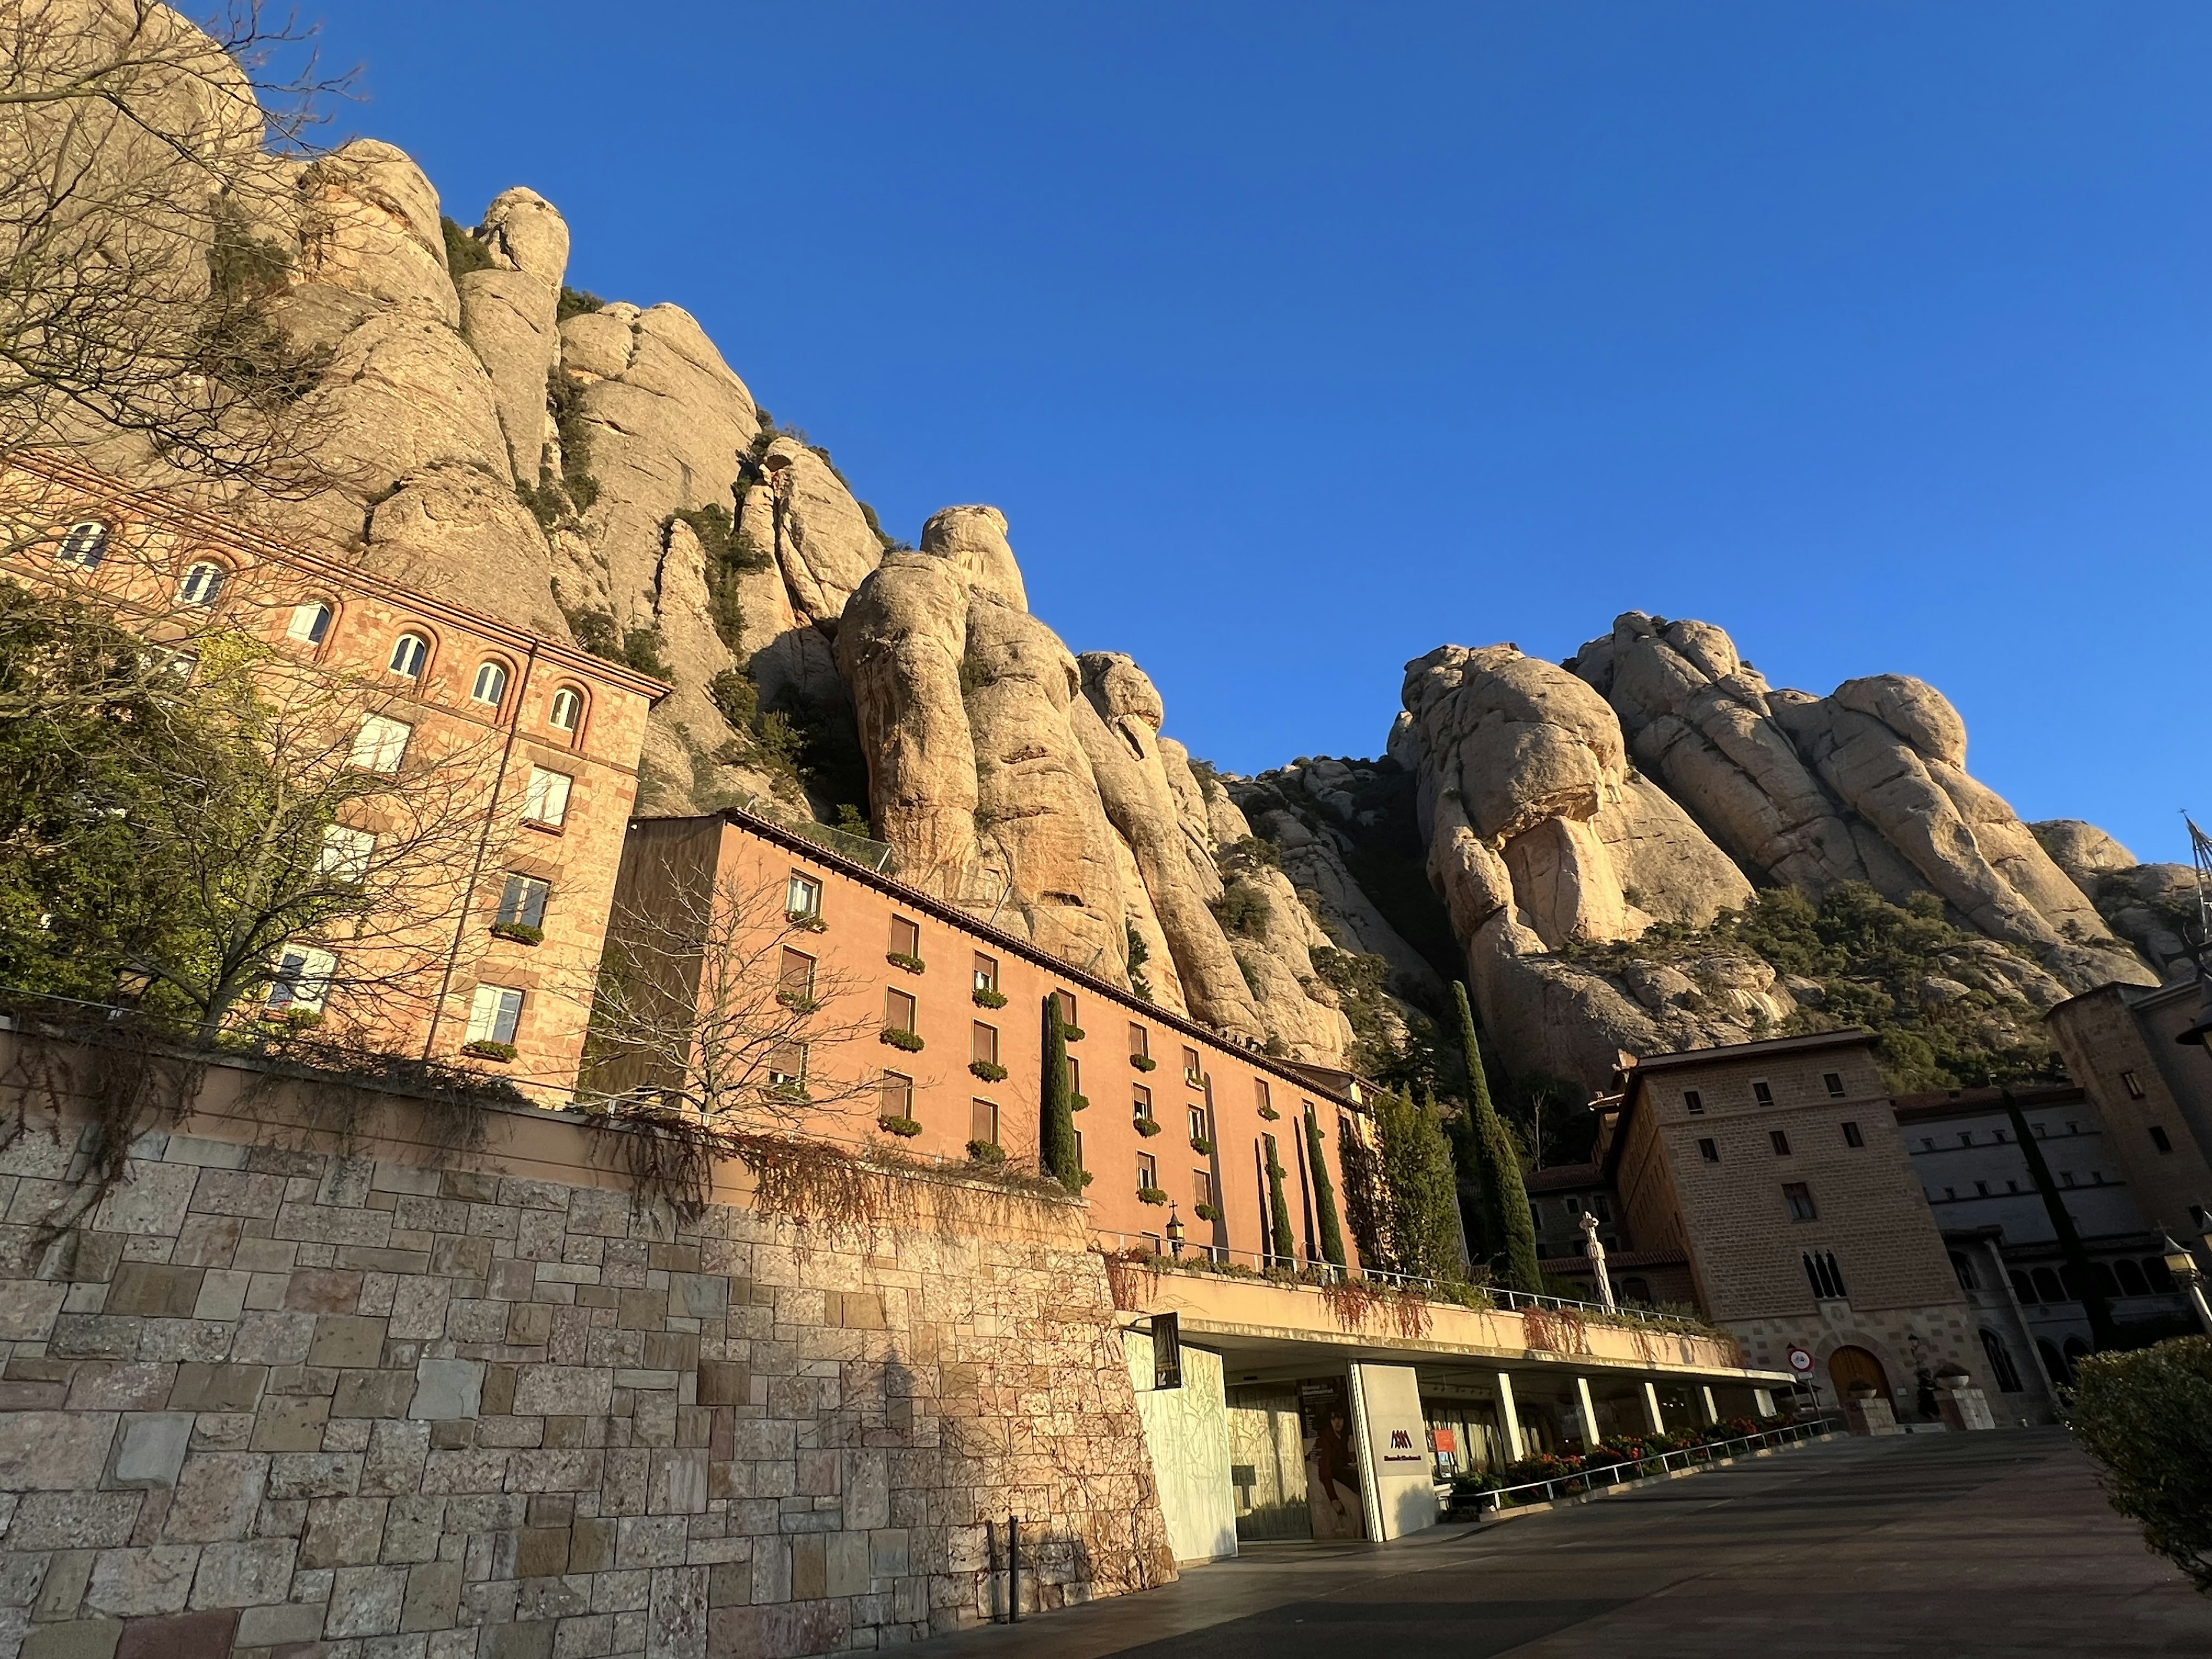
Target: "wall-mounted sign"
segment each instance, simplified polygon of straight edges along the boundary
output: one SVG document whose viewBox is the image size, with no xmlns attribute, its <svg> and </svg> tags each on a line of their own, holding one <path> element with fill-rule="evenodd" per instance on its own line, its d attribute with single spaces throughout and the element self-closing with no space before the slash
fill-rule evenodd
<svg viewBox="0 0 2212 1659">
<path fill-rule="evenodd" d="M 1162 1312 L 1150 1316 L 1155 1371 L 1154 1389 L 1160 1390 L 1181 1389 L 1182 1381 L 1179 1336 L 1179 1315 L 1174 1312 Z"/>
</svg>

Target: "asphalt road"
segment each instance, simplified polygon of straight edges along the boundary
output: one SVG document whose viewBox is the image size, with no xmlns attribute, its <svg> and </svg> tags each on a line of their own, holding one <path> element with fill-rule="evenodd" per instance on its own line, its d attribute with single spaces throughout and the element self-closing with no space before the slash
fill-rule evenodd
<svg viewBox="0 0 2212 1659">
<path fill-rule="evenodd" d="M 2103 1500 L 2088 1462 L 2057 1429 L 1836 1441 L 1637 1490 L 1597 1503 L 1471 1528 L 1444 1527 L 1389 1546 L 1267 1545 L 1152 1591 L 922 1644 L 915 1659 L 1480 1659 L 1509 1653 L 1528 1659 L 1793 1659 L 1796 1656 L 1911 1655 L 1912 1659 L 2063 1653 L 2080 1658 L 2158 1654 L 2212 1656 L 2212 1598 L 2196 1594 Z"/>
</svg>

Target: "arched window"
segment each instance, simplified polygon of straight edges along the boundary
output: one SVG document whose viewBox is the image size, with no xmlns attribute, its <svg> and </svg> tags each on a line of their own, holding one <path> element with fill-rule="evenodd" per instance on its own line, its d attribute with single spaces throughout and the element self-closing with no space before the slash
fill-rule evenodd
<svg viewBox="0 0 2212 1659">
<path fill-rule="evenodd" d="M 2026 1271 L 2013 1268 L 2008 1273 L 2015 1297 L 2023 1304 L 2033 1304 L 2040 1300 L 2034 1282 Z"/>
<path fill-rule="evenodd" d="M 110 533 L 108 525 L 96 520 L 84 520 L 70 525 L 64 533 L 57 553 L 58 562 L 89 570 L 96 568 L 104 556 Z"/>
<path fill-rule="evenodd" d="M 2149 1293 L 2142 1272 L 2135 1261 L 2126 1259 L 2117 1259 L 2111 1265 L 2123 1296 L 2139 1296 Z"/>
<path fill-rule="evenodd" d="M 2062 1303 L 2069 1299 L 2053 1270 L 2046 1267 L 2033 1269 L 2033 1279 L 2037 1301 L 2047 1304 Z"/>
<path fill-rule="evenodd" d="M 572 734 L 577 730 L 580 720 L 582 700 L 580 694 L 574 688 L 562 687 L 556 692 L 551 702 L 550 721 L 553 728 Z"/>
<path fill-rule="evenodd" d="M 1642 1305 L 1650 1305 L 1652 1300 L 1649 1282 L 1641 1277 L 1628 1277 L 1621 1282 L 1622 1298 L 1628 1303 Z"/>
<path fill-rule="evenodd" d="M 226 574 L 222 565 L 208 561 L 198 561 L 188 568 L 179 587 L 179 599 L 184 603 L 203 606 L 212 605 L 220 594 Z"/>
<path fill-rule="evenodd" d="M 295 606 L 287 632 L 289 639 L 319 645 L 325 638 L 334 616 L 333 607 L 321 601 L 309 601 Z"/>
<path fill-rule="evenodd" d="M 388 663 L 390 672 L 409 678 L 419 678 L 426 663 L 428 647 L 428 642 L 422 635 L 410 632 L 401 635 L 396 641 Z"/>
<path fill-rule="evenodd" d="M 1992 1376 L 2000 1391 L 2005 1393 L 2020 1393 L 2021 1386 L 2020 1375 L 2004 1343 L 1996 1333 L 1984 1327 L 1978 1334 L 1989 1362 Z"/>
<path fill-rule="evenodd" d="M 2046 1340 L 2038 1339 L 2036 1345 L 2039 1355 L 2047 1373 L 2055 1382 L 2064 1384 L 2070 1381 L 2070 1370 L 2057 1347 Z"/>
<path fill-rule="evenodd" d="M 2109 1297 L 2121 1294 L 2120 1286 L 2112 1267 L 2104 1261 L 2092 1261 L 2087 1264 L 2089 1284 L 2098 1294 Z"/>
<path fill-rule="evenodd" d="M 471 695 L 474 701 L 495 707 L 502 702 L 507 682 L 507 672 L 504 665 L 495 661 L 486 661 L 480 665 L 473 680 Z"/>
</svg>

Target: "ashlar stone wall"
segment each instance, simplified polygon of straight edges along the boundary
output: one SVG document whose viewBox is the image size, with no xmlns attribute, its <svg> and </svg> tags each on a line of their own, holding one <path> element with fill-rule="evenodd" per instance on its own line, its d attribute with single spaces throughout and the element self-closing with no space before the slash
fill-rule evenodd
<svg viewBox="0 0 2212 1659">
<path fill-rule="evenodd" d="M 492 1137 L 511 1154 L 429 1162 L 300 1149 L 313 1138 L 217 1113 L 139 1139 L 128 1174 L 69 1235 L 40 1249 L 37 1223 L 69 1196 L 77 1133 L 23 1135 L 0 1159 L 0 1659 L 768 1659 L 908 1641 L 988 1618 L 1005 1594 L 984 1523 L 1022 1516 L 1026 1606 L 1058 1606 L 1172 1578 L 1175 1571 L 1104 1278 L 1071 1206 L 990 1195 L 1001 1223 L 968 1230 L 921 1224 L 931 1202 L 894 1202 L 915 1224 L 860 1237 L 718 1205 L 692 1224 L 611 1181 L 575 1120 L 517 1111 Z"/>
</svg>

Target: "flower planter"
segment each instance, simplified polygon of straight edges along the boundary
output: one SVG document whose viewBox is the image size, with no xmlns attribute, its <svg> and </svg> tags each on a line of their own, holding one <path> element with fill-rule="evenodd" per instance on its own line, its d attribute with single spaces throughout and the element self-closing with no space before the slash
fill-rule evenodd
<svg viewBox="0 0 2212 1659">
<path fill-rule="evenodd" d="M 979 988 L 973 992 L 972 1000 L 976 1006 L 993 1009 L 1004 1008 L 1007 1003 L 1007 998 L 1004 994 L 995 990 Z"/>
<path fill-rule="evenodd" d="M 1162 1132 L 1162 1126 L 1155 1120 L 1147 1117 L 1135 1120 L 1133 1126 L 1139 1135 L 1147 1138 L 1156 1136 Z"/>
<path fill-rule="evenodd" d="M 514 1060 L 518 1051 L 514 1044 L 487 1040 L 481 1040 L 464 1044 L 461 1052 L 473 1057 L 504 1062 Z"/>
<path fill-rule="evenodd" d="M 903 1138 L 913 1138 L 921 1134 L 922 1125 L 910 1117 L 888 1115 L 878 1118 L 878 1127 L 886 1133 Z"/>
<path fill-rule="evenodd" d="M 926 964 L 920 957 L 896 952 L 886 952 L 886 959 L 888 963 L 906 971 L 915 974 L 921 974 L 926 971 Z"/>
<path fill-rule="evenodd" d="M 544 935 L 543 928 L 522 923 L 494 922 L 489 930 L 494 936 L 533 947 L 542 943 Z"/>
<path fill-rule="evenodd" d="M 918 1033 L 902 1028 L 885 1026 L 879 1034 L 879 1042 L 908 1053 L 919 1052 L 925 1047 L 924 1040 Z"/>
<path fill-rule="evenodd" d="M 984 1081 L 993 1083 L 1002 1082 L 1008 1077 L 1008 1072 L 1005 1066 L 991 1062 L 978 1060 L 971 1061 L 969 1069 L 973 1075 Z"/>
</svg>

